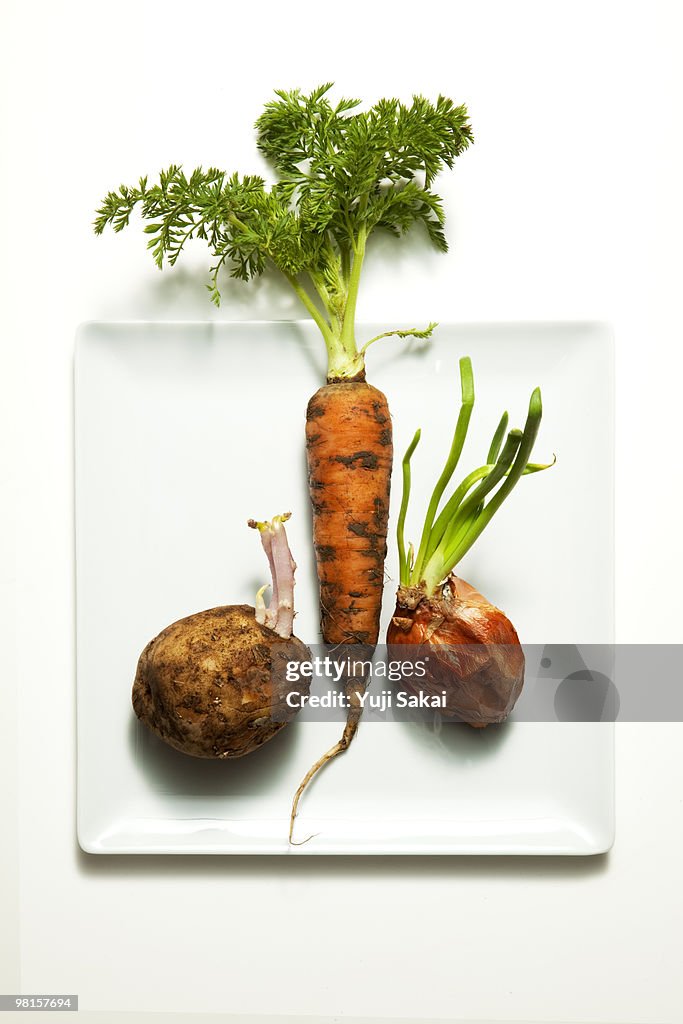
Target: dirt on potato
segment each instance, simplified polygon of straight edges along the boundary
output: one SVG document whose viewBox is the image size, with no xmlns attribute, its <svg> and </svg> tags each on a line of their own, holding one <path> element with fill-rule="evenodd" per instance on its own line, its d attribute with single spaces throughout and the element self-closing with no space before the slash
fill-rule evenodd
<svg viewBox="0 0 683 1024">
<path fill-rule="evenodd" d="M 172 623 L 147 645 L 140 656 L 132 692 L 133 707 L 138 718 L 164 741 L 183 753 L 202 758 L 236 758 L 252 752 L 271 738 L 295 716 L 297 709 L 287 706 L 286 695 L 291 692 L 308 694 L 309 680 L 301 679 L 293 683 L 286 680 L 286 663 L 310 660 L 311 654 L 306 645 L 295 637 L 284 639 L 267 627 L 256 622 L 254 609 L 246 604 L 211 608 Z"/>
</svg>

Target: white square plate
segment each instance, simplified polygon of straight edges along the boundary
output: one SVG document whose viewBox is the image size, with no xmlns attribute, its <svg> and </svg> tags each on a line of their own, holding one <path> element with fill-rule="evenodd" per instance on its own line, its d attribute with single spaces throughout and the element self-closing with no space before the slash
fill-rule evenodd
<svg viewBox="0 0 683 1024">
<path fill-rule="evenodd" d="M 602 723 L 509 723 L 498 730 L 445 729 L 438 733 L 410 723 L 365 724 L 350 750 L 323 771 L 304 796 L 297 828 L 300 837 L 317 833 L 306 845 L 289 847 L 286 830 L 292 794 L 305 771 L 340 735 L 340 723 L 295 722 L 255 754 L 238 761 L 212 762 L 187 757 L 167 747 L 137 723 L 129 697 L 138 655 L 149 639 L 177 618 L 220 604 L 250 602 L 266 576 L 262 553 L 245 520 L 292 510 L 288 533 L 298 568 L 296 635 L 310 644 L 318 641 L 318 613 L 304 457 L 304 420 L 307 399 L 324 380 L 323 346 L 312 323 L 92 323 L 80 327 L 76 357 L 76 454 L 78 641 L 78 834 L 81 847 L 91 853 L 414 854 L 591 854 L 606 851 L 613 841 L 613 725 Z M 611 332 L 598 323 L 441 324 L 430 344 L 386 339 L 369 351 L 369 379 L 388 395 L 394 423 L 396 465 L 418 424 L 424 432 L 414 459 L 413 496 L 406 535 L 415 539 L 429 494 L 449 447 L 459 403 L 458 357 L 472 356 L 477 400 L 461 469 L 479 466 L 502 409 L 509 409 L 512 425 L 523 426 L 530 391 L 541 385 L 545 411 L 534 459 L 559 458 L 555 469 L 523 480 L 458 571 L 511 617 L 524 644 L 610 643 L 613 638 L 613 377 Z M 395 470 L 383 625 L 392 613 L 396 577 L 395 525 L 401 478 Z M 358 337 L 369 337 L 387 327 L 364 324 Z"/>
</svg>

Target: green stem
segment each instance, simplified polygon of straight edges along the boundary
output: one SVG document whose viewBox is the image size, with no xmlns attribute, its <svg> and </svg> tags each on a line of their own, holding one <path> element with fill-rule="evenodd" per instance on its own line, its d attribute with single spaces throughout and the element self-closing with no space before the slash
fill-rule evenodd
<svg viewBox="0 0 683 1024">
<path fill-rule="evenodd" d="M 343 318 L 333 309 L 331 296 L 320 274 L 309 272 L 309 276 L 319 298 L 325 308 L 328 320 L 294 275 L 283 271 L 284 276 L 321 331 L 326 345 L 328 356 L 328 381 L 361 379 L 364 375 L 364 354 L 358 352 L 355 340 L 355 309 L 365 249 L 365 230 L 361 229 L 350 274 Z"/>
<path fill-rule="evenodd" d="M 536 388 L 532 394 L 524 432 L 514 464 L 499 490 L 485 507 L 463 541 L 458 546 L 453 556 L 455 565 L 471 547 L 483 530 L 491 520 L 506 498 L 515 486 L 525 471 L 529 457 L 537 436 L 542 415 L 542 405 L 540 389 Z"/>
<path fill-rule="evenodd" d="M 491 473 L 486 476 L 472 492 L 470 496 L 465 500 L 458 510 L 458 517 L 467 517 L 487 496 L 507 473 L 519 451 L 524 434 L 518 429 L 513 429 L 509 433 L 500 456 Z"/>
<path fill-rule="evenodd" d="M 448 559 L 448 551 L 459 545 L 466 535 L 482 510 L 483 505 L 479 504 L 467 514 L 457 516 L 451 524 L 433 558 L 425 569 L 425 580 L 426 592 L 431 595 L 449 573 L 443 569 Z"/>
<path fill-rule="evenodd" d="M 355 324 L 356 310 L 361 274 L 365 253 L 367 237 L 366 227 L 360 226 L 355 242 L 353 260 L 349 277 L 348 291 L 340 342 L 348 355 L 357 355 L 355 336 Z"/>
<path fill-rule="evenodd" d="M 459 543 L 462 535 L 461 526 L 474 516 L 476 521 L 479 516 L 478 510 L 486 496 L 499 483 L 513 463 L 514 455 L 519 452 L 523 437 L 519 430 L 512 430 L 509 434 L 499 459 L 490 474 L 485 477 L 460 506 L 424 571 L 424 577 L 428 595 L 433 592 L 441 581 L 445 578 L 457 562 L 453 555 Z"/>
<path fill-rule="evenodd" d="M 414 568 L 411 574 L 413 583 L 419 584 L 427 550 L 431 530 L 441 497 L 457 466 L 465 441 L 474 403 L 474 387 L 471 360 L 467 357 L 463 357 L 459 361 L 461 381 L 461 407 L 449 455 L 443 471 L 436 484 L 429 504 Z"/>
<path fill-rule="evenodd" d="M 421 432 L 418 428 L 403 458 L 402 463 L 403 478 L 402 497 L 397 527 L 397 536 L 399 556 L 399 578 L 402 585 L 408 586 L 410 570 L 409 560 L 406 556 L 404 538 L 404 528 L 411 487 L 411 476 L 410 461 L 420 439 Z"/>
<path fill-rule="evenodd" d="M 453 520 L 462 502 L 471 488 L 480 480 L 490 475 L 495 468 L 496 462 L 492 462 L 476 469 L 463 480 L 447 503 L 437 519 L 432 529 L 425 559 L 425 564 L 427 564 L 445 535 L 449 525 Z M 545 464 L 535 463 L 527 463 L 522 475 L 529 475 L 540 472 L 550 468 L 555 464 L 556 458 L 554 457 L 553 462 Z M 494 451 L 493 446 L 489 453 L 489 457 L 493 460 L 497 458 L 499 450 L 499 445 Z M 507 413 L 502 421 L 507 427 Z"/>
<path fill-rule="evenodd" d="M 439 324 L 435 322 L 431 322 L 425 329 L 412 328 L 408 329 L 395 329 L 384 332 L 368 340 L 360 349 L 360 354 L 364 355 L 369 347 L 377 341 L 392 336 L 397 336 L 403 339 L 409 337 L 414 337 L 418 339 L 428 339 Z"/>
<path fill-rule="evenodd" d="M 339 244 L 340 254 L 340 258 L 341 272 L 344 282 L 347 283 L 350 275 L 351 264 L 351 260 L 349 246 L 341 243 Z"/>
<path fill-rule="evenodd" d="M 326 321 L 322 313 L 300 283 L 297 280 L 295 276 L 284 271 L 281 271 L 292 288 L 319 328 L 323 336 L 329 355 L 335 340 L 330 324 Z"/>
<path fill-rule="evenodd" d="M 493 437 L 486 460 L 487 464 L 492 464 L 497 461 L 501 446 L 506 433 L 509 419 L 507 411 L 505 411 L 500 420 Z"/>
<path fill-rule="evenodd" d="M 308 275 L 331 321 L 332 316 L 330 296 L 326 286 L 319 273 L 309 270 Z"/>
<path fill-rule="evenodd" d="M 431 530 L 429 541 L 425 555 L 425 564 L 428 563 L 445 534 L 448 527 L 463 500 L 471 488 L 482 479 L 490 474 L 494 467 L 490 465 L 485 465 L 475 470 L 467 476 L 457 488 L 439 515 Z"/>
</svg>

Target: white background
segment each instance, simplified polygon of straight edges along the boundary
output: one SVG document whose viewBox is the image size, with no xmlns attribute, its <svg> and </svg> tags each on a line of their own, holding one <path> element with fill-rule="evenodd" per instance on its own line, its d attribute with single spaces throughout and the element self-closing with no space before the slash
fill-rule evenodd
<svg viewBox="0 0 683 1024">
<path fill-rule="evenodd" d="M 96 239 L 89 230 L 94 208 L 106 190 L 175 161 L 260 171 L 250 126 L 271 89 L 335 79 L 343 91 L 365 97 L 442 91 L 469 106 L 477 142 L 439 184 L 446 201 L 451 252 L 440 257 L 416 239 L 389 264 L 370 257 L 358 317 L 369 320 L 601 318 L 613 322 L 617 340 L 617 639 L 626 642 L 679 642 L 681 548 L 679 438 L 683 319 L 680 299 L 683 210 L 681 17 L 678 3 L 510 2 L 320 5 L 139 2 L 5 2 L 0 17 L 2 88 L 0 459 L 1 474 L 0 599 L 7 604 L 0 653 L 3 689 L 3 903 L 0 918 L 0 991 L 79 991 L 86 1010 L 177 1010 L 461 1019 L 675 1022 L 683 1019 L 680 977 L 682 794 L 679 725 L 617 727 L 617 844 L 609 856 L 587 861 L 442 860 L 94 859 L 77 852 L 74 836 L 74 736 L 72 418 L 72 357 L 75 326 L 87 318 L 189 319 L 299 316 L 291 299 L 278 284 L 227 287 L 220 312 L 207 304 L 201 248 L 172 274 L 155 271 L 139 230 Z"/>
</svg>

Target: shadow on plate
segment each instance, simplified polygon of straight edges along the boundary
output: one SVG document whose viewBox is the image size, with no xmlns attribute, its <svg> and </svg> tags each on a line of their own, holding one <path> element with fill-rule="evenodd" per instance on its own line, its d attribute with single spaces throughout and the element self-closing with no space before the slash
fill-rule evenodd
<svg viewBox="0 0 683 1024">
<path fill-rule="evenodd" d="M 454 762 L 469 763 L 487 758 L 499 752 L 507 741 L 509 734 L 509 729 L 505 723 L 498 725 L 490 725 L 485 728 L 477 729 L 462 723 L 444 720 L 437 712 L 420 713 L 416 711 L 413 715 L 404 711 L 402 721 L 405 727 L 405 733 L 409 740 L 430 753 L 440 752 Z"/>
<path fill-rule="evenodd" d="M 131 711 L 128 740 L 133 761 L 151 788 L 158 793 L 182 796 L 225 797 L 257 793 L 268 789 L 278 777 L 286 763 L 295 756 L 298 739 L 296 722 L 291 723 L 260 748 L 245 757 L 225 760 L 198 758 L 184 754 L 165 743 L 139 722 Z"/>
</svg>

